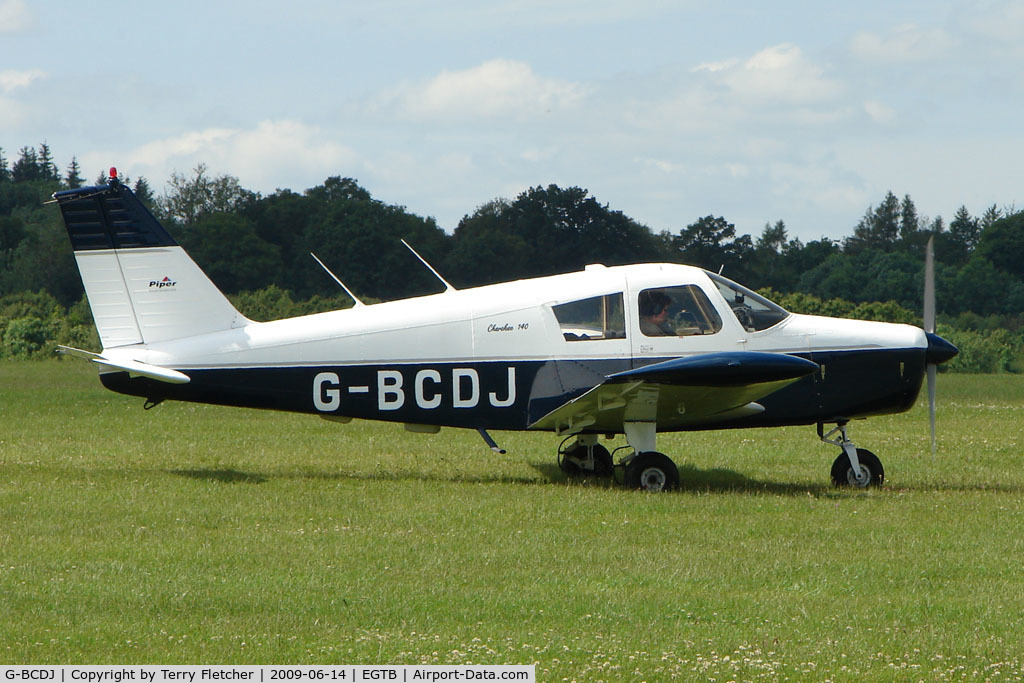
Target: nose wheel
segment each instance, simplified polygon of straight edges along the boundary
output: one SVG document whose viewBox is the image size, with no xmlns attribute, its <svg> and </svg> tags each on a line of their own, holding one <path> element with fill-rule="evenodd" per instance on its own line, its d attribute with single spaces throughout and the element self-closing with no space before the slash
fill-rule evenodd
<svg viewBox="0 0 1024 683">
<path fill-rule="evenodd" d="M 819 438 L 824 442 L 841 447 L 842 451 L 833 463 L 831 470 L 831 478 L 834 485 L 840 487 L 865 488 L 882 486 L 885 476 L 884 469 L 879 458 L 869 450 L 855 447 L 854 443 L 848 438 L 845 422 L 838 425 L 827 433 L 823 433 L 823 425 L 818 425 Z"/>
<path fill-rule="evenodd" d="M 884 480 L 884 469 L 879 459 L 871 452 L 865 449 L 857 448 L 858 469 L 855 471 L 846 452 L 841 453 L 834 462 L 831 471 L 831 476 L 834 486 L 841 487 L 865 488 L 881 486 Z"/>
</svg>

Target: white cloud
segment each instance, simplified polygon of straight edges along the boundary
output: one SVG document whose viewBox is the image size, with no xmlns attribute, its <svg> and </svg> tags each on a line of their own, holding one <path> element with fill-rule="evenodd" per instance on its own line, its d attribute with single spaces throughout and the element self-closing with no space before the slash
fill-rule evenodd
<svg viewBox="0 0 1024 683">
<path fill-rule="evenodd" d="M 957 40 L 941 28 L 933 27 L 923 27 L 912 24 L 907 24 L 895 28 L 884 34 L 865 32 L 856 33 L 851 42 L 851 50 L 856 57 L 869 61 L 903 63 L 932 61 L 949 53 L 957 44 Z"/>
<path fill-rule="evenodd" d="M 1009 42 L 1019 43 L 1024 40 L 1024 6 L 1016 0 L 1007 0 L 1000 2 L 973 3 L 965 9 L 970 13 L 965 19 L 966 28 L 986 38 Z"/>
<path fill-rule="evenodd" d="M 586 94 L 587 89 L 577 83 L 538 76 L 525 62 L 496 59 L 468 69 L 456 71 L 444 71 L 425 83 L 404 86 L 384 95 L 380 102 L 384 109 L 397 104 L 401 113 L 418 118 L 454 120 L 508 118 L 520 119 L 541 116 L 554 110 L 574 105 Z"/>
<path fill-rule="evenodd" d="M 24 0 L 0 0 L 0 34 L 5 33 L 15 33 L 23 30 L 29 27 L 32 22 L 32 18 Z"/>
<path fill-rule="evenodd" d="M 842 89 L 838 82 L 825 77 L 823 68 L 808 60 L 798 46 L 786 43 L 761 50 L 737 68 L 726 70 L 726 81 L 735 92 L 745 96 L 782 102 L 800 103 L 816 102 L 835 97 Z"/>
<path fill-rule="evenodd" d="M 847 89 L 844 83 L 830 75 L 828 69 L 810 59 L 794 44 L 781 44 L 762 49 L 747 57 L 702 63 L 681 73 L 666 76 L 662 74 L 642 86 L 644 94 L 623 103 L 621 93 L 610 95 L 619 99 L 609 105 L 618 109 L 629 128 L 643 137 L 656 130 L 659 136 L 698 136 L 690 141 L 701 148 L 719 146 L 718 153 L 766 136 L 773 139 L 796 128 L 807 134 L 807 128 L 821 129 L 848 120 L 852 113 L 849 103 L 843 99 Z"/>
<path fill-rule="evenodd" d="M 44 71 L 37 69 L 29 70 L 0 70 L 0 130 L 15 130 L 24 125 L 26 121 L 31 119 L 29 112 L 30 108 L 16 98 L 7 96 L 10 92 L 27 87 L 34 81 L 48 76 Z"/>
<path fill-rule="evenodd" d="M 881 102 L 874 100 L 869 100 L 864 103 L 864 110 L 871 120 L 876 123 L 885 125 L 893 123 L 896 119 L 896 111 L 891 107 Z"/>
<path fill-rule="evenodd" d="M 304 188 L 317 184 L 330 175 L 350 175 L 349 169 L 357 162 L 356 153 L 343 145 L 326 140 L 317 127 L 292 120 L 266 120 L 249 129 L 208 128 L 146 143 L 126 153 L 123 171 L 131 177 L 143 175 L 158 182 L 166 180 L 173 171 L 187 173 L 199 163 L 207 164 L 213 174 L 226 173 L 237 176 L 243 186 L 266 192 L 282 187 Z M 110 160 L 109 152 L 90 153 L 83 161 L 83 167 L 104 167 Z"/>
<path fill-rule="evenodd" d="M 677 173 L 687 168 L 682 164 L 671 160 L 649 157 L 636 157 L 633 161 L 638 164 L 645 167 L 654 169 L 665 174 Z"/>
<path fill-rule="evenodd" d="M 46 72 L 39 69 L 33 69 L 29 70 L 6 70 L 0 71 L 0 91 L 7 93 L 15 89 L 27 87 L 34 81 L 43 78 L 47 76 Z"/>
<path fill-rule="evenodd" d="M 744 62 L 737 60 L 704 66 L 703 70 L 715 75 L 738 96 L 744 99 L 768 101 L 783 104 L 809 104 L 834 98 L 842 89 L 838 82 L 826 76 L 824 68 L 808 60 L 798 46 L 789 43 L 768 47 L 758 52 Z"/>
</svg>

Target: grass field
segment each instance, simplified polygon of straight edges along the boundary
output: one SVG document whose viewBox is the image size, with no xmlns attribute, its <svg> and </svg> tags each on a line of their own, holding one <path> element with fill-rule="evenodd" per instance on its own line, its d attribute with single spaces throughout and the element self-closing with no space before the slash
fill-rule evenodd
<svg viewBox="0 0 1024 683">
<path fill-rule="evenodd" d="M 929 455 L 926 409 L 853 424 L 854 440 L 879 454 L 888 470 L 885 488 L 864 492 L 830 489 L 827 475 L 837 449 L 818 442 L 813 427 L 664 435 L 658 445 L 681 465 L 682 491 L 657 496 L 625 491 L 603 482 L 567 482 L 554 464 L 555 437 L 543 434 L 495 433 L 510 455 L 495 456 L 474 433 L 447 429 L 434 436 L 405 433 L 399 426 L 370 423 L 332 424 L 312 417 L 170 403 L 143 412 L 142 401 L 105 392 L 86 363 L 62 362 L 0 363 L 0 664 L 379 663 L 537 664 L 538 680 L 794 679 L 799 680 L 1012 680 L 1024 677 L 1024 469 L 1019 426 L 1024 415 L 1024 376 L 940 376 L 940 453 Z"/>
</svg>

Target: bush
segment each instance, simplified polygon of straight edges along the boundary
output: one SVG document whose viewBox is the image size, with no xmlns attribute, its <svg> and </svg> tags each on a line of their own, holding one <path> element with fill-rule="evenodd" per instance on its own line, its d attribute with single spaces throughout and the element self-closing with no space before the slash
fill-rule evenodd
<svg viewBox="0 0 1024 683">
<path fill-rule="evenodd" d="M 258 321 L 269 321 L 346 308 L 352 305 L 352 300 L 343 294 L 333 297 L 314 296 L 306 301 L 294 301 L 291 292 L 274 285 L 259 290 L 242 292 L 228 297 L 238 310 L 248 318 Z"/>
<path fill-rule="evenodd" d="M 5 357 L 14 358 L 30 358 L 45 355 L 55 348 L 54 338 L 56 329 L 59 325 L 59 321 L 52 318 L 45 319 L 31 316 L 27 316 L 11 319 L 6 325 L 3 336 L 2 344 Z"/>
<path fill-rule="evenodd" d="M 938 330 L 939 334 L 958 347 L 961 352 L 945 365 L 949 371 L 963 373 L 998 373 L 1011 372 L 1022 351 L 1021 338 L 1004 329 L 1000 329 L 987 333 L 970 330 L 960 330 L 941 325 Z"/>
</svg>

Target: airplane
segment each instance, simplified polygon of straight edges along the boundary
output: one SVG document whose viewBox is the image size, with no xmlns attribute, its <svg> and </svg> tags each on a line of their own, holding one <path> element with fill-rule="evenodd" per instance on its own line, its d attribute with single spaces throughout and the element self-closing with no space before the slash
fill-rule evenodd
<svg viewBox="0 0 1024 683">
<path fill-rule="evenodd" d="M 100 353 L 61 346 L 60 351 L 96 364 L 102 385 L 115 392 L 145 398 L 145 409 L 170 400 L 308 413 L 341 423 L 359 419 L 402 423 L 411 432 L 436 433 L 443 427 L 475 429 L 493 451 L 504 453 L 487 430 L 544 430 L 562 438 L 556 461 L 567 475 L 616 476 L 631 488 L 662 492 L 679 486 L 679 470 L 671 458 L 657 450 L 658 432 L 816 424 L 821 441 L 841 448 L 829 473 L 834 486 L 879 487 L 886 477 L 880 459 L 848 438 L 850 421 L 909 410 L 928 376 L 934 448 L 934 368 L 957 354 L 957 348 L 934 333 L 934 282 L 928 257 L 924 327 L 795 314 L 719 274 L 681 264 L 588 265 L 581 271 L 463 289 L 454 288 L 421 258 L 446 288 L 441 293 L 367 305 L 354 296 L 351 308 L 267 322 L 253 322 L 239 312 L 111 168 L 108 184 L 55 192 L 102 345 Z M 618 463 L 599 439 L 625 435 Z"/>
</svg>

